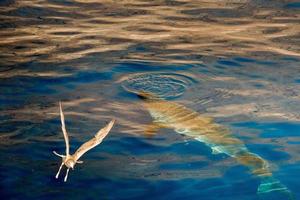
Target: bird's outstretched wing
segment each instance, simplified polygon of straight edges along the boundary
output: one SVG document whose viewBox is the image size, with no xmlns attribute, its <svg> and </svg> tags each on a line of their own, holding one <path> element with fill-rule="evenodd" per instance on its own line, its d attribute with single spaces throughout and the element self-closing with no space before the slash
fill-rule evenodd
<svg viewBox="0 0 300 200">
<path fill-rule="evenodd" d="M 60 113 L 61 121 L 62 129 L 63 133 L 66 146 L 66 155 L 69 155 L 69 140 L 65 125 L 65 121 L 64 116 L 62 109 L 62 105 L 60 101 L 59 103 L 60 107 Z"/>
<path fill-rule="evenodd" d="M 96 133 L 96 134 L 93 138 L 82 145 L 80 147 L 74 154 L 73 156 L 76 162 L 84 153 L 85 153 L 102 142 L 102 141 L 107 135 L 113 126 L 115 121 L 114 119 L 110 121 L 108 125 L 107 125 Z"/>
</svg>

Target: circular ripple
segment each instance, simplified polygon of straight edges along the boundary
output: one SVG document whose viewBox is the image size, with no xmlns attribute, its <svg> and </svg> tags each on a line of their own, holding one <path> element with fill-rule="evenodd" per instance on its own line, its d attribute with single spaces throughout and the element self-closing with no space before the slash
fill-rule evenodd
<svg viewBox="0 0 300 200">
<path fill-rule="evenodd" d="M 122 87 L 129 92 L 138 93 L 142 91 L 151 93 L 156 95 L 161 98 L 174 98 L 179 96 L 183 94 L 189 86 L 190 86 L 196 81 L 192 77 L 185 75 L 181 74 L 169 73 L 140 73 L 136 74 L 133 74 L 122 79 Z"/>
</svg>

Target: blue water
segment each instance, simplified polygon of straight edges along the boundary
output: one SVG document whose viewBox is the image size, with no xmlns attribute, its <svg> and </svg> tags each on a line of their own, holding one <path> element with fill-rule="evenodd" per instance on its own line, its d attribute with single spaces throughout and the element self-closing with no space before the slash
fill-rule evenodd
<svg viewBox="0 0 300 200">
<path fill-rule="evenodd" d="M 0 199 L 153 199 L 254 200 L 262 198 L 256 194 L 260 179 L 251 173 L 248 168 L 237 163 L 235 159 L 223 154 L 213 154 L 209 146 L 169 129 L 163 128 L 150 135 L 145 131 L 152 120 L 148 112 L 141 105 L 142 101 L 135 93 L 142 90 L 151 92 L 166 100 L 179 103 L 198 112 L 205 117 L 212 117 L 215 122 L 225 127 L 245 144 L 249 150 L 268 161 L 274 177 L 279 180 L 299 199 L 300 175 L 300 89 L 299 46 L 297 36 L 299 32 L 299 2 L 288 1 L 282 2 L 250 1 L 225 2 L 161 1 L 103 2 L 74 0 L 70 1 L 34 1 L 30 2 L 5 0 L 0 2 L 1 29 L 0 40 Z M 67 183 L 63 183 L 64 168 L 58 180 L 54 177 L 62 161 L 51 152 L 64 153 L 65 149 L 59 115 L 58 101 L 62 101 L 70 142 L 71 152 L 75 152 L 80 145 L 89 139 L 112 118 L 116 118 L 116 124 L 103 142 L 82 157 L 84 164 L 78 164 L 70 172 Z M 288 197 L 270 193 L 264 199 L 283 200 Z"/>
</svg>

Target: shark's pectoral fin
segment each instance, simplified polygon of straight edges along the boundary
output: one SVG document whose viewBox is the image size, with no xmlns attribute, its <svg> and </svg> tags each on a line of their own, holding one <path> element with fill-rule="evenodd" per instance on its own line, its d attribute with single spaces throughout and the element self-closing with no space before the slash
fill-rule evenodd
<svg viewBox="0 0 300 200">
<path fill-rule="evenodd" d="M 213 146 L 209 144 L 205 138 L 206 137 L 200 136 L 199 136 L 195 138 L 196 140 L 204 143 L 211 148 L 212 152 L 212 154 L 219 154 L 224 153 L 224 152 L 221 146 Z"/>
<path fill-rule="evenodd" d="M 218 154 L 223 153 L 220 148 L 221 147 L 216 146 L 215 147 L 211 147 L 212 151 L 212 154 Z"/>
<path fill-rule="evenodd" d="M 151 137 L 155 135 L 156 135 L 159 130 L 160 129 L 164 127 L 160 124 L 156 122 L 153 122 L 153 123 L 146 125 L 145 130 L 144 132 L 146 137 Z"/>
</svg>

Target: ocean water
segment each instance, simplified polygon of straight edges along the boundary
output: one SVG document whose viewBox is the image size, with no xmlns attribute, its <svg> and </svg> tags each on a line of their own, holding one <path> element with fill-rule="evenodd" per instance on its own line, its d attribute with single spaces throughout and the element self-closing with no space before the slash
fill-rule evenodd
<svg viewBox="0 0 300 200">
<path fill-rule="evenodd" d="M 156 1 L 129 0 L 124 1 L 68 0 L 1 0 L 0 8 L 0 199 L 104 199 L 154 199 L 251 200 L 262 199 L 283 200 L 289 198 L 271 192 L 262 197 L 257 194 L 259 178 L 234 159 L 223 153 L 215 155 L 207 145 L 165 127 L 149 135 L 146 130 L 153 120 L 135 93 L 141 91 L 149 91 L 170 102 L 176 102 L 191 109 L 223 126 L 244 143 L 248 149 L 268 162 L 274 177 L 287 187 L 296 199 L 300 199 L 300 61 L 300 13 L 300 2 L 294 1 L 237 0 L 223 1 L 162 0 Z M 51 151 L 64 154 L 65 148 L 59 116 L 59 100 L 63 105 L 67 130 L 69 134 L 71 152 L 75 152 L 80 145 L 89 139 L 112 118 L 116 119 L 115 125 L 103 142 L 82 157 L 84 164 L 78 164 L 70 172 L 67 183 L 63 181 L 65 167 L 58 180 L 54 178 L 61 162 Z"/>
</svg>

